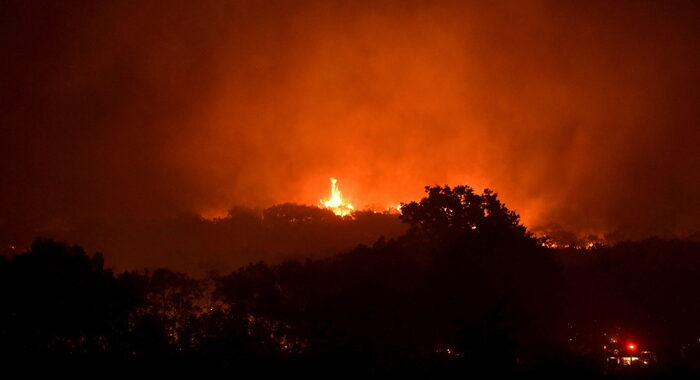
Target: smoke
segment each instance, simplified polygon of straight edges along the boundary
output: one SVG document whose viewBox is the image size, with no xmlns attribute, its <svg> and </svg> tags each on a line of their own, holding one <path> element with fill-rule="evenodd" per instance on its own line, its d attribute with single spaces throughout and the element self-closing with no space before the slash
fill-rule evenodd
<svg viewBox="0 0 700 380">
<path fill-rule="evenodd" d="M 451 2 L 393 1 L 352 2 L 274 1 L 176 1 L 79 3 L 66 1 L 40 5 L 27 2 L 4 2 L 0 11 L 0 45 L 7 56 L 0 64 L 3 82 L 0 92 L 0 173 L 2 177 L 0 226 L 10 240 L 41 231 L 73 230 L 90 220 L 130 221 L 170 217 L 186 211 L 221 216 L 233 205 L 260 207 L 283 202 L 315 204 L 327 195 L 329 176 L 337 177 L 342 191 L 355 205 L 382 208 L 421 197 L 424 184 L 464 184 L 495 189 L 529 226 L 624 237 L 689 233 L 700 229 L 700 168 L 698 114 L 700 103 L 699 7 L 693 2 Z"/>
</svg>

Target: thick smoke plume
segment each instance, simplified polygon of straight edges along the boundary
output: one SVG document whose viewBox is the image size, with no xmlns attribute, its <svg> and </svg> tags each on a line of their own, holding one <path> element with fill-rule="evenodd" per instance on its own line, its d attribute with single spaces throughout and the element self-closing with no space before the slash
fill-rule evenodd
<svg viewBox="0 0 700 380">
<path fill-rule="evenodd" d="M 357 206 L 368 205 L 380 209 L 421 197 L 424 184 L 461 184 L 495 189 L 528 226 L 622 239 L 658 235 L 689 234 L 700 229 L 700 153 L 700 48 L 700 8 L 695 2 L 608 2 L 510 1 L 499 2 L 347 1 L 169 1 L 139 2 L 5 2 L 0 7 L 0 46 L 6 57 L 0 61 L 0 92 L 0 230 L 8 245 L 42 233 L 80 237 L 80 226 L 99 221 L 118 226 L 194 212 L 210 217 L 223 214 L 234 205 L 264 207 L 285 201 L 316 205 L 327 193 L 329 176 L 338 177 L 344 193 Z"/>
</svg>

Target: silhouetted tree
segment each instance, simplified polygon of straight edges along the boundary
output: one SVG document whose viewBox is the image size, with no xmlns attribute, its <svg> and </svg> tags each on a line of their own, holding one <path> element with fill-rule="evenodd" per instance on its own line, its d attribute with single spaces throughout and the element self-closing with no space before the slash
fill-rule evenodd
<svg viewBox="0 0 700 380">
<path fill-rule="evenodd" d="M 112 272 L 103 268 L 103 260 L 100 254 L 89 256 L 78 246 L 71 247 L 51 240 L 37 239 L 26 253 L 17 255 L 10 261 L 3 261 L 0 270 L 4 270 L 3 283 L 7 287 L 3 294 L 2 339 L 3 351 L 10 356 L 19 353 L 50 354 L 92 354 L 111 350 L 116 330 L 121 330 L 126 326 L 130 314 L 139 304 L 140 298 L 134 294 L 132 289 L 122 287 L 123 282 L 113 276 Z"/>
<path fill-rule="evenodd" d="M 452 188 L 448 186 L 426 186 L 425 190 L 428 195 L 417 202 L 412 202 L 402 205 L 400 219 L 410 226 L 409 234 L 420 236 L 429 239 L 434 243 L 441 242 L 449 242 L 462 234 L 479 229 L 488 228 L 510 231 L 525 236 L 529 236 L 524 226 L 520 224 L 519 217 L 514 211 L 507 209 L 503 203 L 498 199 L 497 194 L 487 189 L 479 196 L 471 187 L 463 185 Z"/>
<path fill-rule="evenodd" d="M 201 303 L 203 292 L 201 281 L 190 278 L 186 274 L 173 272 L 166 268 L 158 268 L 150 274 L 147 297 L 148 303 L 145 313 L 149 314 L 156 318 L 163 326 L 171 343 L 181 347 L 192 344 L 191 331 L 194 317 L 202 312 L 203 305 Z"/>
</svg>

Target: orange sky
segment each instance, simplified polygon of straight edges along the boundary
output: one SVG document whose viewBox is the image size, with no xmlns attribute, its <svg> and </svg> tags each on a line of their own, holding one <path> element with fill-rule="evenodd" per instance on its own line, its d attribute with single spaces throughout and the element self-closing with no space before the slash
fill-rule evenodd
<svg viewBox="0 0 700 380">
<path fill-rule="evenodd" d="M 492 188 L 532 226 L 554 223 L 579 233 L 627 231 L 632 236 L 700 230 L 699 127 L 700 92 L 699 7 L 692 2 L 570 2 L 548 1 L 460 2 L 387 1 L 353 2 L 313 1 L 154 1 L 147 4 L 118 2 L 80 5 L 64 2 L 37 9 L 24 2 L 8 3 L 1 19 L 1 47 L 12 56 L 0 64 L 4 76 L 0 175 L 7 181 L 2 191 L 0 223 L 7 230 L 17 218 L 31 219 L 27 224 L 65 226 L 75 218 L 141 219 L 192 211 L 211 215 L 235 205 L 264 206 L 287 201 L 315 204 L 329 193 L 328 177 L 337 177 L 342 191 L 356 205 L 381 207 L 421 197 L 424 184 L 462 184 Z"/>
</svg>

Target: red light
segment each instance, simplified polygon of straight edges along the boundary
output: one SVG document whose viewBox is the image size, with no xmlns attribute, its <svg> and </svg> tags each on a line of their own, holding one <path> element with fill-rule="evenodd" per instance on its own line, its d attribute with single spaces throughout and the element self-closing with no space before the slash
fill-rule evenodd
<svg viewBox="0 0 700 380">
<path fill-rule="evenodd" d="M 630 350 L 634 350 L 636 349 L 636 345 L 632 344 L 629 344 L 628 347 Z"/>
</svg>

